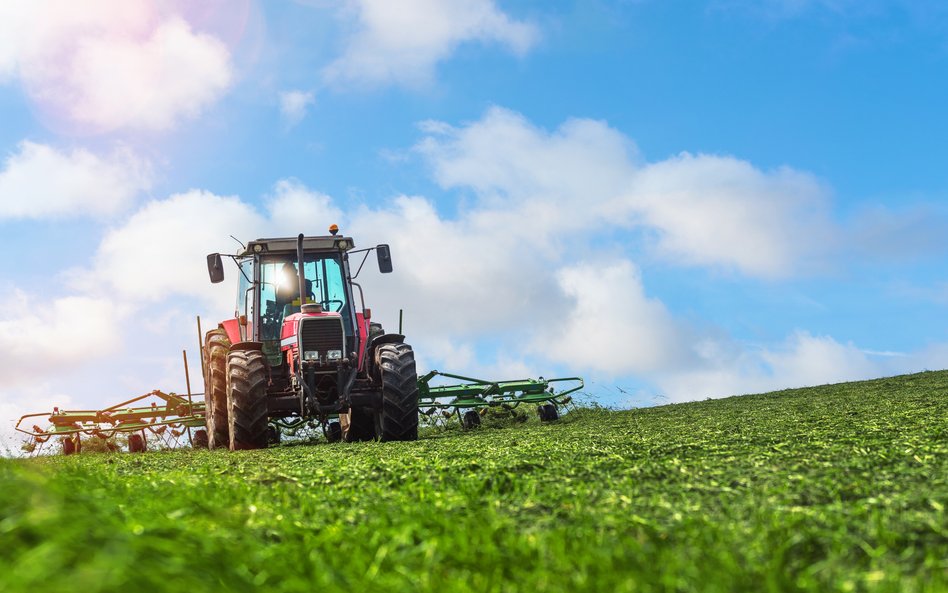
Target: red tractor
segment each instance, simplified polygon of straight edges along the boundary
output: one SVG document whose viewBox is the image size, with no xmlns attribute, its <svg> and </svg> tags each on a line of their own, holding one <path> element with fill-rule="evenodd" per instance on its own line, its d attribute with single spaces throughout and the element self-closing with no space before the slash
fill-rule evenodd
<svg viewBox="0 0 948 593">
<path fill-rule="evenodd" d="M 233 258 L 240 274 L 236 314 L 206 334 L 203 349 L 207 437 L 210 448 L 228 447 L 232 450 L 264 448 L 280 439 L 281 427 L 319 423 L 329 440 L 361 440 L 404 441 L 417 439 L 419 397 L 414 353 L 401 334 L 385 333 L 380 325 L 371 322 L 371 311 L 365 307 L 361 286 L 354 282 L 371 251 L 375 250 L 381 274 L 393 271 L 388 244 L 356 251 L 351 237 L 340 236 L 334 224 L 328 236 L 264 239 L 252 241 Z M 206 257 L 211 283 L 225 279 L 221 253 L 213 253 Z M 350 255 L 364 253 L 354 274 L 350 267 Z"/>
</svg>

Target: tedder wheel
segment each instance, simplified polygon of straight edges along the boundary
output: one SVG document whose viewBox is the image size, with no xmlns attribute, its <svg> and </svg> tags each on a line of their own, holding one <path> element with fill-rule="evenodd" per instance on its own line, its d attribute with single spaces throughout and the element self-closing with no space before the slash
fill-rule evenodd
<svg viewBox="0 0 948 593">
<path fill-rule="evenodd" d="M 146 451 L 146 445 L 144 436 L 139 433 L 134 433 L 129 435 L 128 440 L 128 449 L 130 453 L 141 453 Z"/>
<path fill-rule="evenodd" d="M 327 426 L 325 433 L 328 442 L 333 443 L 338 442 L 342 440 L 342 431 L 341 426 L 339 422 L 330 422 Z"/>
<path fill-rule="evenodd" d="M 466 430 L 473 429 L 480 426 L 481 422 L 480 414 L 475 410 L 467 410 L 462 417 L 462 428 Z"/>
<path fill-rule="evenodd" d="M 376 415 L 369 409 L 351 408 L 349 413 L 340 414 L 341 425 L 340 430 L 341 437 L 346 442 L 350 442 L 370 441 L 375 439 L 377 434 L 376 423 Z"/>
<path fill-rule="evenodd" d="M 65 437 L 62 441 L 62 450 L 64 455 L 69 455 L 81 453 L 81 443 L 78 433 L 73 437 Z"/>
<path fill-rule="evenodd" d="M 269 445 L 276 445 L 280 444 L 281 440 L 281 432 L 278 427 L 270 423 L 267 427 L 267 441 Z"/>
<path fill-rule="evenodd" d="M 229 435 L 227 405 L 227 359 L 231 344 L 224 329 L 219 328 L 207 332 L 204 351 L 205 363 L 205 419 L 208 447 L 212 449 L 229 447 Z"/>
<path fill-rule="evenodd" d="M 234 350 L 229 353 L 227 359 L 227 413 L 230 441 L 230 450 L 259 449 L 266 448 L 268 443 L 267 389 L 268 379 L 265 355 L 259 350 Z"/>
<path fill-rule="evenodd" d="M 383 344 L 376 349 L 377 367 L 380 373 L 382 392 L 382 407 L 380 417 L 380 440 L 385 441 L 413 441 L 417 439 L 418 431 L 418 409 L 419 405 L 416 367 L 413 351 L 408 344 Z"/>
<path fill-rule="evenodd" d="M 539 406 L 537 409 L 538 416 L 541 421 L 546 422 L 554 421 L 558 419 L 558 412 L 555 405 L 550 403 Z"/>
<path fill-rule="evenodd" d="M 192 437 L 192 447 L 196 449 L 204 449 L 208 448 L 208 432 L 204 429 L 198 429 L 193 432 Z"/>
</svg>

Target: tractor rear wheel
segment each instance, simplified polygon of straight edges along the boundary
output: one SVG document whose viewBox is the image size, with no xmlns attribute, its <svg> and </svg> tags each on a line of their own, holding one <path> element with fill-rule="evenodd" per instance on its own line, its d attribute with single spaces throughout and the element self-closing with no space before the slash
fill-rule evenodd
<svg viewBox="0 0 948 593">
<path fill-rule="evenodd" d="M 417 441 L 418 429 L 418 411 L 419 405 L 416 367 L 413 350 L 408 344 L 382 344 L 376 351 L 377 368 L 379 369 L 382 389 L 382 405 L 380 417 L 380 440 L 385 441 Z"/>
<path fill-rule="evenodd" d="M 265 356 L 260 350 L 236 350 L 230 352 L 227 358 L 227 411 L 230 450 L 259 449 L 266 448 L 268 443 L 267 391 L 268 375 Z"/>
<path fill-rule="evenodd" d="M 227 406 L 227 376 L 226 365 L 231 343 L 224 329 L 219 328 L 207 332 L 205 340 L 204 356 L 205 378 L 205 419 L 208 447 L 212 449 L 229 447 L 229 436 Z"/>
</svg>

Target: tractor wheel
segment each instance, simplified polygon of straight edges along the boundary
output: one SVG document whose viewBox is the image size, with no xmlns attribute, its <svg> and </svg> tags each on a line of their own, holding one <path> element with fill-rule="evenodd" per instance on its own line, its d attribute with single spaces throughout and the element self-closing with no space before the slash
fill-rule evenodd
<svg viewBox="0 0 948 593">
<path fill-rule="evenodd" d="M 541 421 L 546 422 L 554 421 L 558 419 L 558 412 L 555 405 L 551 404 L 546 404 L 538 406 L 537 413 Z"/>
<path fill-rule="evenodd" d="M 73 437 L 65 437 L 62 441 L 62 449 L 63 455 L 71 455 L 81 453 L 81 443 L 78 433 Z"/>
<path fill-rule="evenodd" d="M 346 442 L 353 442 L 370 441 L 375 440 L 377 434 L 376 417 L 377 415 L 368 409 L 358 409 L 352 408 L 349 413 L 340 414 L 340 430 L 342 439 Z"/>
<path fill-rule="evenodd" d="M 204 429 L 198 429 L 193 432 L 192 437 L 192 448 L 197 449 L 208 449 L 208 432 Z"/>
<path fill-rule="evenodd" d="M 340 442 L 342 439 L 342 431 L 341 426 L 339 422 L 332 422 L 327 425 L 325 433 L 328 442 L 333 443 Z"/>
<path fill-rule="evenodd" d="M 416 367 L 412 347 L 406 344 L 382 344 L 376 351 L 377 366 L 380 374 L 382 390 L 382 407 L 380 417 L 380 437 L 382 441 L 417 441 L 418 429 L 418 411 L 419 405 Z"/>
<path fill-rule="evenodd" d="M 461 423 L 463 429 L 468 430 L 476 428 L 480 426 L 481 422 L 480 414 L 475 410 L 467 410 L 462 417 Z"/>
<path fill-rule="evenodd" d="M 265 356 L 260 350 L 238 350 L 230 352 L 227 358 L 227 415 L 230 441 L 229 446 L 230 450 L 258 449 L 267 448 L 268 438 L 267 393 L 268 375 Z"/>
<path fill-rule="evenodd" d="M 229 447 L 229 435 L 227 405 L 227 376 L 226 365 L 231 343 L 224 329 L 219 328 L 206 333 L 204 353 L 205 361 L 205 419 L 208 447 L 212 449 Z"/>
<path fill-rule="evenodd" d="M 267 426 L 267 441 L 268 445 L 279 445 L 281 441 L 282 434 L 280 430 L 277 426 L 271 424 Z"/>
<path fill-rule="evenodd" d="M 146 445 L 144 435 L 137 433 L 129 434 L 128 441 L 128 449 L 130 453 L 141 453 L 146 451 Z"/>
</svg>

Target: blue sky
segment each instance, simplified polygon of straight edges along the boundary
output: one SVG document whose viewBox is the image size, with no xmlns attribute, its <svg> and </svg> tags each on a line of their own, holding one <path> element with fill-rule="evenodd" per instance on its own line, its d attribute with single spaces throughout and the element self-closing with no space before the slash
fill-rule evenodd
<svg viewBox="0 0 948 593">
<path fill-rule="evenodd" d="M 94 407 L 154 388 L 182 391 L 181 348 L 197 363 L 194 314 L 211 323 L 232 313 L 234 286 L 207 284 L 203 255 L 234 248 L 231 238 L 322 233 L 334 221 L 361 244 L 391 243 L 397 273 L 363 277 L 370 305 L 381 322 L 393 327 L 401 307 L 422 367 L 503 378 L 525 375 L 583 374 L 594 396 L 611 405 L 647 405 L 941 368 L 948 352 L 945 232 L 948 228 L 948 83 L 948 8 L 935 1 L 765 0 L 656 1 L 342 0 L 167 2 L 92 0 L 79 8 L 64 0 L 11 1 L 0 6 L 0 228 L 11 250 L 0 295 L 0 421 L 52 405 Z"/>
</svg>

